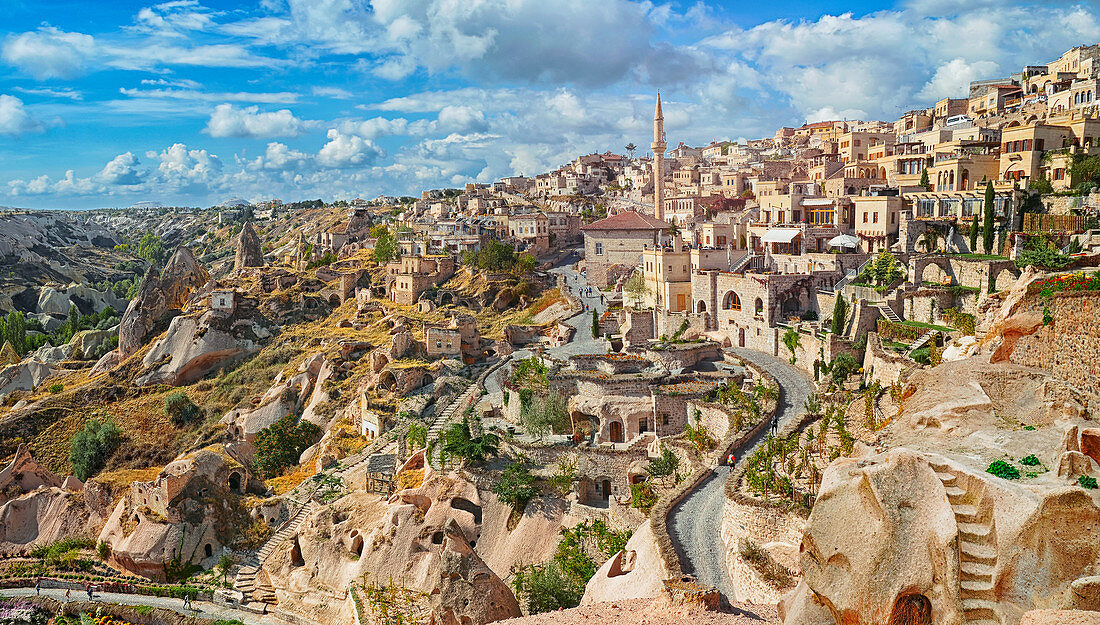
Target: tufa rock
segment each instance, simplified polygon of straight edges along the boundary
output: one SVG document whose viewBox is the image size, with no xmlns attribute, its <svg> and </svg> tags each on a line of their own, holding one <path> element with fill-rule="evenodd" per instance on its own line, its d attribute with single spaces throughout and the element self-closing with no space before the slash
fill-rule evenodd
<svg viewBox="0 0 1100 625">
<path fill-rule="evenodd" d="M 119 329 L 119 361 L 123 360 L 138 350 L 150 336 L 158 325 L 163 323 L 163 318 L 173 316 L 183 309 L 193 292 L 207 283 L 210 274 L 197 262 L 189 248 L 180 246 L 160 273 L 153 266 L 147 271 L 136 296 L 130 303 L 122 318 Z"/>
<path fill-rule="evenodd" d="M 235 255 L 234 270 L 238 272 L 247 267 L 260 267 L 264 266 L 264 262 L 262 246 L 258 235 L 250 222 L 246 222 L 238 236 Z"/>
</svg>

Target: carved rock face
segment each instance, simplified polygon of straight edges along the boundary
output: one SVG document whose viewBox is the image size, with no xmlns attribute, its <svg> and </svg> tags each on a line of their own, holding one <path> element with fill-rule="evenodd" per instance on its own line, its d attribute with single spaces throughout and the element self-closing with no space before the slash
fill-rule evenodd
<svg viewBox="0 0 1100 625">
<path fill-rule="evenodd" d="M 235 258 L 234 270 L 239 271 L 244 268 L 249 267 L 262 267 L 264 263 L 262 246 L 258 235 L 250 222 L 246 222 L 238 236 Z"/>
<path fill-rule="evenodd" d="M 124 359 L 138 350 L 165 316 L 184 307 L 194 291 L 206 284 L 210 275 L 196 260 L 188 247 L 179 247 L 161 272 L 152 267 L 147 271 L 136 296 L 130 303 L 121 320 L 119 330 L 119 360 Z"/>
</svg>

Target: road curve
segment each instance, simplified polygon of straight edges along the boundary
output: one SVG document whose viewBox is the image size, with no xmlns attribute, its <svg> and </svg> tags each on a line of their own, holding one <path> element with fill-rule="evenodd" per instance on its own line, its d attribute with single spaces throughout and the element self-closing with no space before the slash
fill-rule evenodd
<svg viewBox="0 0 1100 625">
<path fill-rule="evenodd" d="M 681 560 L 683 571 L 695 576 L 701 583 L 716 587 L 728 600 L 735 601 L 738 597 L 725 563 L 725 546 L 721 539 L 721 528 L 725 497 L 724 486 L 730 470 L 724 467 L 715 469 L 671 511 L 669 526 L 670 536 Z M 801 414 L 803 406 L 813 389 L 809 376 L 783 360 L 765 353 L 743 349 L 727 349 L 728 353 L 752 363 L 766 370 L 775 377 L 780 387 L 778 413 L 781 426 Z M 767 430 L 734 451 L 738 463 L 742 462 L 766 434 Z"/>
</svg>

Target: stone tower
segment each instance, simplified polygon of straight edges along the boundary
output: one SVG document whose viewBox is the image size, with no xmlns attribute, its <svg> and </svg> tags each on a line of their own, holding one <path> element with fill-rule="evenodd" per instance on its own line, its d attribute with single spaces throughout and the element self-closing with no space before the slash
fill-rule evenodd
<svg viewBox="0 0 1100 625">
<path fill-rule="evenodd" d="M 663 115 L 660 95 L 658 91 L 654 121 L 654 137 L 651 146 L 653 153 L 654 213 L 656 219 L 663 220 L 663 203 L 664 153 L 667 148 L 663 123 Z"/>
</svg>

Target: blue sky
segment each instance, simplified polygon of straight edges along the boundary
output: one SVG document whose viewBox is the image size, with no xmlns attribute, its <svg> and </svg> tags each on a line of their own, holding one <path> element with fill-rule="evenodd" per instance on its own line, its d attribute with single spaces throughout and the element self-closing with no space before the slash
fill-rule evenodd
<svg viewBox="0 0 1100 625">
<path fill-rule="evenodd" d="M 674 2 L 670 4 L 616 0 L 265 0 L 252 3 L 175 0 L 166 3 L 0 1 L 5 30 L 0 32 L 0 205 L 67 208 L 126 206 L 141 200 L 205 207 L 234 196 L 252 200 L 371 197 L 546 171 L 584 152 L 648 145 L 655 89 L 663 92 L 669 141 L 695 143 L 772 135 L 778 126 L 836 117 L 890 119 L 945 96 L 964 96 L 969 80 L 1005 76 L 1024 65 L 1049 62 L 1070 46 L 1100 42 L 1100 20 L 1095 2 L 970 0 L 964 11 L 952 0 L 911 0 L 904 2 Z"/>
</svg>

